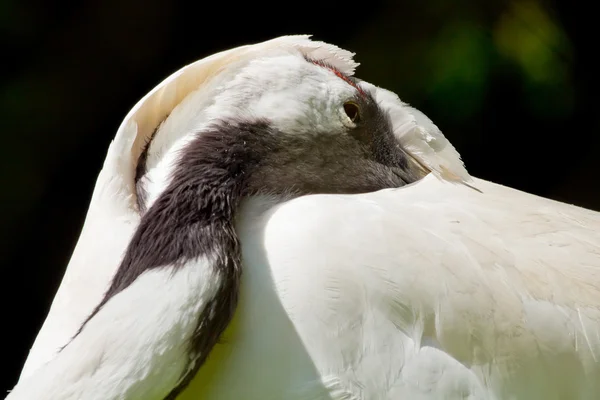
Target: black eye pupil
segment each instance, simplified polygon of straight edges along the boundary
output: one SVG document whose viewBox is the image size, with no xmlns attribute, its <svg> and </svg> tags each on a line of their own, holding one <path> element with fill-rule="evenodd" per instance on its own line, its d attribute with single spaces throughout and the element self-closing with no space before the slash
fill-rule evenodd
<svg viewBox="0 0 600 400">
<path fill-rule="evenodd" d="M 357 104 L 352 102 L 346 102 L 343 107 L 345 112 L 349 119 L 353 122 L 358 122 L 360 118 L 359 112 L 359 108 Z"/>
</svg>

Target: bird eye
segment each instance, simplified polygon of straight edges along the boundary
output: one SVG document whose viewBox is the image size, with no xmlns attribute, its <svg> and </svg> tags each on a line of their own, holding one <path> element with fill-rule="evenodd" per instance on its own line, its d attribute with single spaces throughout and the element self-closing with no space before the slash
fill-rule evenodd
<svg viewBox="0 0 600 400">
<path fill-rule="evenodd" d="M 346 114 L 350 120 L 354 123 L 358 123 L 360 120 L 359 106 L 355 102 L 349 101 L 345 103 L 344 103 L 343 107 Z"/>
</svg>

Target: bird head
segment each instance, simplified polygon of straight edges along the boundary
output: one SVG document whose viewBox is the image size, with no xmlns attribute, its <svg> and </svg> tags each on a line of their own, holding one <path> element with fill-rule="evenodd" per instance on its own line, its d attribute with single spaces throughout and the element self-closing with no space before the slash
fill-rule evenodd
<svg viewBox="0 0 600 400">
<path fill-rule="evenodd" d="M 404 103 L 395 94 L 353 77 L 355 65 L 350 53 L 333 46 L 309 40 L 305 37 L 283 37 L 257 46 L 263 46 L 257 55 L 255 48 L 220 65 L 218 59 L 207 65 L 213 70 L 195 87 L 178 84 L 185 78 L 186 69 L 163 86 L 163 91 L 178 92 L 179 100 L 161 112 L 162 120 L 156 118 L 151 141 L 142 154 L 143 168 L 137 172 L 138 193 L 149 193 L 142 208 L 147 208 L 168 185 L 182 152 L 194 141 L 202 143 L 203 157 L 209 154 L 236 163 L 234 157 L 244 157 L 243 162 L 251 166 L 242 172 L 249 177 L 243 182 L 247 194 L 264 193 L 289 196 L 316 193 L 360 193 L 401 186 L 411 183 L 432 172 L 448 179 L 457 181 L 469 179 L 458 155 L 434 124 L 422 114 Z M 142 102 L 140 110 L 152 108 L 152 98 Z"/>
</svg>

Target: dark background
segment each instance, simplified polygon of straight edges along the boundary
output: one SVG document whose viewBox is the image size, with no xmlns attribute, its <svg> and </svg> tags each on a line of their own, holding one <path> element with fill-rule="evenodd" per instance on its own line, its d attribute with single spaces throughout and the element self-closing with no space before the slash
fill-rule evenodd
<svg viewBox="0 0 600 400">
<path fill-rule="evenodd" d="M 3 372 L 0 390 L 11 388 L 47 311 L 82 226 L 91 193 L 109 143 L 124 116 L 140 97 L 181 66 L 220 50 L 291 33 L 313 33 L 314 37 L 357 52 L 358 77 L 392 90 L 430 116 L 461 153 L 471 175 L 600 211 L 599 158 L 599 103 L 594 93 L 598 88 L 598 41 L 596 13 L 580 3 L 531 0 L 494 1 L 350 1 L 286 2 L 271 4 L 161 0 L 99 0 L 55 2 L 30 0 L 0 0 L 1 81 L 0 86 L 0 174 L 1 178 L 0 263 L 2 278 L 1 323 Z"/>
</svg>

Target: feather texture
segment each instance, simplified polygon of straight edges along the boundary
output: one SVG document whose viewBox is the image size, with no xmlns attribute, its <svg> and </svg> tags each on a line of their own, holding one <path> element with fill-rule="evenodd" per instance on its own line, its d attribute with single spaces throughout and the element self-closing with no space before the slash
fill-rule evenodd
<svg viewBox="0 0 600 400">
<path fill-rule="evenodd" d="M 302 197 L 260 214 L 259 200 L 248 203 L 238 224 L 246 270 L 239 311 L 224 340 L 182 399 L 326 399 L 595 399 L 600 390 L 600 365 L 597 360 L 600 349 L 600 214 L 549 200 L 477 179 L 473 182 L 482 193 L 464 186 L 447 183 L 431 175 L 410 186 L 357 196 L 319 195 Z"/>
<path fill-rule="evenodd" d="M 600 391 L 600 214 L 538 197 L 469 176 L 456 150 L 428 118 L 387 90 L 359 82 L 388 113 L 397 139 L 427 176 L 405 187 L 358 195 L 309 195 L 282 203 L 266 195 L 246 199 L 237 215 L 236 230 L 241 243 L 244 272 L 238 309 L 223 338 L 180 399 L 494 399 L 594 399 Z M 295 116 L 281 116 L 286 108 L 257 97 L 243 97 L 264 87 L 278 89 L 268 71 L 309 57 L 350 76 L 356 67 L 352 53 L 304 36 L 286 36 L 252 46 L 245 46 L 219 53 L 184 67 L 157 86 L 128 113 L 111 144 L 95 188 L 83 231 L 47 318 L 31 350 L 18 386 L 9 399 L 92 399 L 164 399 L 176 385 L 188 363 L 186 350 L 181 345 L 194 334 L 196 316 L 215 294 L 209 259 L 188 260 L 181 272 L 170 274 L 170 269 L 146 271 L 106 303 L 107 311 L 90 319 L 88 326 L 57 356 L 102 299 L 141 220 L 133 176 L 144 145 L 160 125 L 148 159 L 149 205 L 165 190 L 176 155 L 194 138 L 189 136 L 224 116 L 245 112 L 275 120 L 287 130 L 294 130 Z M 315 114 L 313 120 L 304 121 L 311 129 L 325 131 L 331 128 Z M 261 72 L 264 81 L 244 85 L 247 71 Z M 241 90 L 239 98 L 224 95 L 234 89 Z M 282 99 L 295 105 L 293 96 Z M 325 102 L 317 107 L 333 107 Z"/>
<path fill-rule="evenodd" d="M 330 63 L 345 73 L 352 74 L 357 65 L 352 59 L 353 53 L 341 49 L 333 45 L 309 40 L 309 34 L 281 37 L 255 45 L 244 46 L 215 54 L 184 67 L 167 78 L 140 100 L 126 116 L 108 150 L 106 159 L 98 178 L 82 232 L 67 268 L 48 315 L 32 347 L 20 377 L 26 377 L 41 365 L 47 362 L 68 342 L 101 299 L 115 273 L 127 244 L 140 218 L 136 200 L 134 184 L 135 166 L 145 144 L 158 126 L 182 100 L 229 67 L 269 53 L 297 51 L 304 55 Z"/>
</svg>

